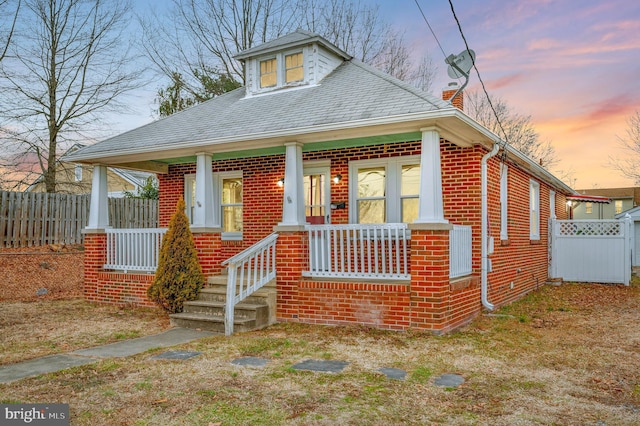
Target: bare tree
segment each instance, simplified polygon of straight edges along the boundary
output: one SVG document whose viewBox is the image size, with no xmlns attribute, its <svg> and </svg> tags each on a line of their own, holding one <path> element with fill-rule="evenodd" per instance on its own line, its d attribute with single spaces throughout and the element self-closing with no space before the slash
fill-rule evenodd
<svg viewBox="0 0 640 426">
<path fill-rule="evenodd" d="M 244 63 L 232 58 L 235 54 L 300 28 L 322 35 L 330 42 L 364 62 L 377 66 L 397 77 L 406 79 L 422 88 L 429 88 L 433 78 L 432 63 L 425 58 L 416 65 L 410 60 L 409 50 L 401 34 L 394 31 L 380 16 L 377 6 L 346 0 L 173 0 L 173 9 L 169 17 L 155 15 L 142 21 L 144 32 L 143 46 L 148 56 L 162 75 L 169 81 L 178 73 L 185 91 L 193 94 L 202 91 L 198 75 L 209 75 L 214 79 L 224 76 L 244 83 Z"/>
<path fill-rule="evenodd" d="M 534 128 L 530 115 L 523 115 L 515 111 L 502 99 L 495 97 L 490 97 L 491 105 L 484 92 L 476 91 L 465 92 L 465 112 L 481 124 L 504 139 L 507 143 L 522 152 L 545 168 L 550 169 L 558 163 L 554 148 L 549 141 L 542 141 L 539 134 Z"/>
<path fill-rule="evenodd" d="M 619 144 L 627 154 L 623 159 L 609 157 L 609 167 L 621 172 L 625 177 L 633 179 L 636 185 L 640 185 L 640 110 L 636 110 L 627 120 L 626 136 L 618 136 L 618 140 Z"/>
<path fill-rule="evenodd" d="M 2 107 L 0 114 L 6 121 L 3 126 L 8 134 L 2 139 L 4 151 L 9 162 L 5 167 L 22 165 L 22 174 L 37 171 L 42 174 L 47 192 L 56 192 L 56 171 L 59 155 L 76 140 L 85 138 L 89 132 L 100 130 L 104 122 L 101 118 L 106 111 L 121 110 L 125 107 L 117 101 L 121 95 L 139 86 L 140 71 L 131 69 L 132 57 L 128 36 L 128 18 L 131 4 L 120 0 L 23 0 L 24 6 L 16 25 L 15 41 L 0 70 L 1 88 L 0 92 Z"/>
<path fill-rule="evenodd" d="M 0 0 L 0 16 L 3 16 L 3 20 L 0 23 L 0 63 L 6 55 L 13 36 L 21 4 L 21 0 L 14 1 L 6 0 Z M 7 28 L 4 28 L 6 24 Z"/>
</svg>

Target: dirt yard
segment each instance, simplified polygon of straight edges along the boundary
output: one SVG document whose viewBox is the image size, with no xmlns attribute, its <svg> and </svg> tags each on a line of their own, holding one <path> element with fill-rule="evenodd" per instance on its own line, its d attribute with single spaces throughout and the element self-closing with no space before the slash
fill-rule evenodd
<svg viewBox="0 0 640 426">
<path fill-rule="evenodd" d="M 544 287 L 520 301 L 480 319 L 461 331 L 441 337 L 420 333 L 389 332 L 357 327 L 328 327 L 294 324 L 279 324 L 257 332 L 207 338 L 172 349 L 195 351 L 201 354 L 186 361 L 157 360 L 152 357 L 164 351 L 159 349 L 124 359 L 106 359 L 90 365 L 0 386 L 0 402 L 62 402 L 70 404 L 72 425 L 461 425 L 638 425 L 640 411 L 640 280 L 630 287 L 568 284 Z M 159 312 L 99 307 L 79 300 L 42 300 L 26 303 L 3 303 L 0 315 L 2 362 L 12 362 L 37 353 L 54 353 L 147 334 L 167 326 Z M 339 374 L 303 372 L 292 369 L 293 364 L 309 359 L 346 361 L 350 364 Z M 458 388 L 435 387 L 434 378 L 445 373 L 457 373 L 466 381 Z M 230 361 L 244 356 L 261 357 L 269 361 L 264 368 L 236 367 Z M 377 371 L 382 367 L 398 368 L 408 372 L 405 380 L 390 380 Z M 27 305 L 30 317 L 19 322 L 15 318 Z"/>
</svg>

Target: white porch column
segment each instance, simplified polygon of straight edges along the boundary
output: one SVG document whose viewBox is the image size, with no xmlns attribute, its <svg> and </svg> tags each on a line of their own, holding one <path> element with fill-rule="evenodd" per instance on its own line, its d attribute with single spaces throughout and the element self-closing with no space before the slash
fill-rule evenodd
<svg viewBox="0 0 640 426">
<path fill-rule="evenodd" d="M 220 209 L 216 208 L 215 197 L 215 192 L 213 186 L 212 157 L 209 153 L 197 153 L 195 192 L 193 219 L 192 228 L 219 228 L 221 223 L 220 216 Z"/>
<path fill-rule="evenodd" d="M 421 129 L 422 133 L 421 156 L 421 174 L 418 217 L 414 223 L 449 223 L 444 217 L 443 208 L 442 183 L 440 153 L 440 137 L 436 126 Z"/>
<path fill-rule="evenodd" d="M 93 165 L 93 173 L 91 195 L 89 216 L 88 223 L 85 229 L 99 230 L 104 229 L 109 227 L 108 205 L 107 166 L 104 165 Z"/>
<path fill-rule="evenodd" d="M 283 214 L 282 221 L 278 226 L 304 226 L 306 222 L 305 213 L 303 179 L 302 148 L 302 144 L 294 142 L 285 144 L 286 149 L 285 156 L 285 172 L 284 183 L 283 206 Z"/>
</svg>

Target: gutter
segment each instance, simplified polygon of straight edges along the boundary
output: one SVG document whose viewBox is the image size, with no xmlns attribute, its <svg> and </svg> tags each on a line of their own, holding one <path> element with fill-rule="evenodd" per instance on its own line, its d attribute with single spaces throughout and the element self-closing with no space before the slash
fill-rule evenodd
<svg viewBox="0 0 640 426">
<path fill-rule="evenodd" d="M 483 156 L 481 162 L 481 297 L 482 305 L 490 311 L 494 310 L 495 306 L 488 301 L 488 276 L 490 261 L 488 257 L 489 242 L 488 227 L 488 180 L 487 176 L 488 172 L 487 161 L 498 153 L 500 145 L 495 141 L 492 150 Z"/>
</svg>

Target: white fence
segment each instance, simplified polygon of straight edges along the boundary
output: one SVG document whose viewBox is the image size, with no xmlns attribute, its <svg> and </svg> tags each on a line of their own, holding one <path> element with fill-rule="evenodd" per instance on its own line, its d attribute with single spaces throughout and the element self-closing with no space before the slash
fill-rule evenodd
<svg viewBox="0 0 640 426">
<path fill-rule="evenodd" d="M 105 229 L 107 238 L 106 245 L 106 262 L 103 269 L 122 270 L 126 273 L 129 271 L 137 271 L 154 272 L 157 268 L 162 238 L 166 232 L 166 228 L 147 228 L 143 229 Z"/>
<path fill-rule="evenodd" d="M 631 274 L 632 221 L 626 220 L 552 220 L 550 228 L 550 251 L 551 255 L 549 272 L 550 278 L 560 278 L 565 281 L 611 283 L 621 283 L 629 286 Z"/>
<path fill-rule="evenodd" d="M 472 274 L 472 228 L 469 226 L 453 225 L 453 228 L 450 232 L 450 278 L 456 278 Z"/>
<path fill-rule="evenodd" d="M 387 224 L 349 225 L 307 225 L 309 248 L 309 271 L 302 272 L 304 276 L 317 277 L 393 279 L 410 280 L 409 267 L 409 252 L 410 231 L 405 223 L 391 223 Z"/>
<path fill-rule="evenodd" d="M 237 304 L 253 293 L 261 288 L 276 277 L 276 242 L 279 235 L 274 233 L 248 248 L 221 263 L 228 266 L 227 290 L 225 310 L 225 334 L 230 336 L 233 332 L 234 320 L 234 309 Z"/>
</svg>

